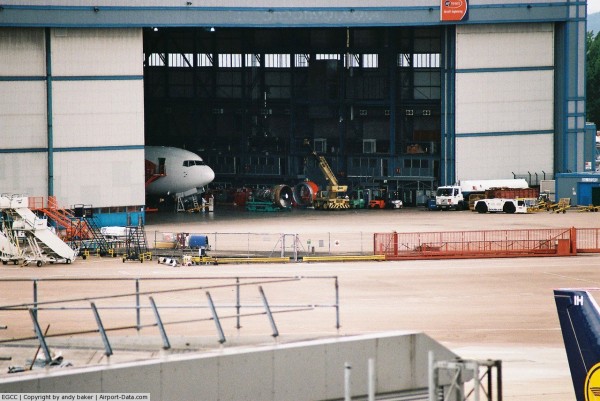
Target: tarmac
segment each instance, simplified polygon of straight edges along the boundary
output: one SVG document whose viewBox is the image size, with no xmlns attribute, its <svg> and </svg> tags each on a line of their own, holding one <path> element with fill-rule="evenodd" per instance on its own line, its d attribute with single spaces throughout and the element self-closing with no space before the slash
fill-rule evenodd
<svg viewBox="0 0 600 401">
<path fill-rule="evenodd" d="M 543 257 L 412 261 L 300 263 L 171 267 L 155 262 L 123 262 L 119 259 L 92 257 L 67 265 L 48 265 L 41 267 L 0 266 L 0 306 L 32 302 L 32 279 L 88 279 L 75 284 L 65 281 L 39 282 L 39 301 L 72 298 L 90 304 L 87 299 L 101 294 L 110 297 L 95 302 L 106 309 L 100 312 L 107 327 L 130 327 L 135 319 L 133 311 L 118 309 L 124 305 L 114 294 L 131 293 L 133 279 L 141 279 L 142 290 L 153 291 L 158 304 L 185 305 L 165 312 L 164 321 L 198 320 L 167 326 L 172 349 L 165 351 L 157 328 L 150 326 L 139 331 L 132 328 L 109 332 L 114 354 L 108 358 L 98 333 L 49 338 L 50 347 L 76 366 L 103 364 L 162 357 L 170 353 L 195 352 L 211 349 L 287 342 L 307 339 L 401 330 L 423 331 L 465 359 L 499 359 L 503 367 L 503 399 L 513 401 L 574 401 L 574 394 L 552 292 L 554 288 L 577 287 L 599 287 L 600 254 L 582 254 L 572 257 Z M 198 214 L 180 213 L 147 214 L 146 231 L 244 233 L 359 233 L 368 237 L 376 232 L 413 232 L 586 227 L 599 227 L 600 213 L 581 213 L 571 210 L 564 214 L 540 213 L 522 215 L 480 214 L 467 211 L 428 211 L 424 209 L 323 211 L 302 210 L 274 213 L 251 213 L 231 206 L 217 205 L 215 212 Z M 312 310 L 274 314 L 279 335 L 275 338 L 266 316 L 244 316 L 238 329 L 231 309 L 222 311 L 225 342 L 221 344 L 206 306 L 206 292 L 210 292 L 217 304 L 232 307 L 234 287 L 225 287 L 237 277 L 263 285 L 270 304 L 299 306 L 326 305 Z M 88 306 L 86 310 L 46 310 L 40 312 L 40 326 L 52 335 L 96 328 Z M 28 366 L 37 348 L 35 339 L 0 345 L 0 359 L 0 391 L 9 366 Z M 32 322 L 26 311 L 0 311 L 0 339 L 32 336 Z M 243 289 L 243 302 L 253 305 L 246 313 L 260 310 L 261 299 L 257 290 Z M 335 303 L 335 278 L 339 285 L 339 329 L 336 324 Z M 142 323 L 153 322 L 151 310 L 143 310 Z M 187 291 L 158 293 L 176 287 Z M 285 278 L 286 282 L 272 283 L 278 278 Z"/>
</svg>

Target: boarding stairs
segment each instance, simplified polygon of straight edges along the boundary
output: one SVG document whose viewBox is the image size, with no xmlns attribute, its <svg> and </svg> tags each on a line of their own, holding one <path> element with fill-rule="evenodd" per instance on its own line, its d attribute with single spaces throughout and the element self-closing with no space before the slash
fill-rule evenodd
<svg viewBox="0 0 600 401">
<path fill-rule="evenodd" d="M 137 260 L 142 263 L 146 260 L 152 258 L 148 250 L 147 239 L 143 225 L 136 226 L 127 226 L 126 231 L 127 235 L 125 239 L 125 254 L 123 257 L 123 263 L 127 260 Z"/>
<path fill-rule="evenodd" d="M 71 220 L 71 228 L 67 231 L 71 234 L 69 238 L 70 242 L 75 243 L 85 257 L 91 251 L 95 252 L 101 256 L 105 256 L 109 253 L 110 245 L 101 231 L 97 221 L 93 214 L 91 207 L 86 207 L 83 205 L 74 205 L 74 214 Z"/>
<path fill-rule="evenodd" d="M 85 221 L 87 225 L 88 231 L 90 238 L 86 241 L 81 244 L 81 247 L 87 250 L 93 250 L 99 254 L 100 256 L 104 256 L 108 254 L 111 248 L 108 242 L 104 236 L 101 232 L 99 225 L 94 217 L 84 217 Z"/>
<path fill-rule="evenodd" d="M 19 242 L 14 233 L 8 226 L 8 222 L 4 221 L 4 222 L 0 231 L 0 259 L 5 266 L 9 262 L 13 262 L 13 264 L 21 263 L 24 259 L 24 254 L 22 249 L 19 244 Z"/>
<path fill-rule="evenodd" d="M 101 232 L 97 222 L 90 212 L 92 208 L 85 208 L 83 204 L 74 206 L 75 212 L 71 209 L 59 207 L 55 197 L 50 195 L 47 202 L 47 207 L 37 209 L 54 222 L 58 229 L 62 231 L 62 238 L 71 244 L 72 248 L 79 248 L 80 252 L 88 253 L 92 251 L 102 256 L 108 254 L 110 246 Z"/>
<path fill-rule="evenodd" d="M 51 263 L 60 262 L 69 263 L 73 262 L 76 258 L 78 251 L 67 244 L 56 235 L 47 224 L 47 219 L 39 217 L 29 209 L 28 197 L 16 196 L 9 197 L 0 196 L 0 208 L 12 221 L 12 232 L 21 232 L 25 235 L 29 248 L 24 257 L 24 264 L 35 261 L 39 267 L 44 263 Z"/>
<path fill-rule="evenodd" d="M 90 237 L 89 227 L 85 221 L 76 217 L 72 210 L 59 207 L 55 197 L 53 196 L 49 196 L 47 202 L 47 206 L 37 209 L 40 212 L 47 216 L 51 220 L 53 221 L 58 231 L 64 231 L 63 238 L 69 241 L 75 238 L 82 239 L 86 239 Z"/>
</svg>

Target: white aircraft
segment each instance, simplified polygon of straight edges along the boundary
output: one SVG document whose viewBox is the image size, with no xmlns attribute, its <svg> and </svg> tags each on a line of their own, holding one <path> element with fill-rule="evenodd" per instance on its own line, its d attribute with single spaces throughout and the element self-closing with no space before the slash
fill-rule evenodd
<svg viewBox="0 0 600 401">
<path fill-rule="evenodd" d="M 172 147 L 154 146 L 145 146 L 146 193 L 149 195 L 173 195 L 180 194 L 183 196 L 189 196 L 204 191 L 203 187 L 213 181 L 215 177 L 214 171 L 204 163 L 203 159 L 195 153 L 182 149 Z"/>
</svg>

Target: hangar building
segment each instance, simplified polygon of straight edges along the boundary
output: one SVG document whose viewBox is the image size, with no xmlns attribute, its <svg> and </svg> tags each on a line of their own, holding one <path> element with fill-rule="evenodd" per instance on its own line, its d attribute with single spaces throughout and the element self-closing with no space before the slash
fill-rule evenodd
<svg viewBox="0 0 600 401">
<path fill-rule="evenodd" d="M 320 176 L 303 143 L 308 138 L 313 148 L 326 157 L 340 181 L 353 185 L 388 185 L 403 193 L 406 203 L 415 203 L 428 189 L 466 179 L 527 178 L 532 186 L 559 173 L 584 171 L 594 163 L 593 143 L 585 139 L 595 128 L 586 128 L 585 66 L 586 2 L 567 0 L 335 0 L 327 2 L 288 0 L 225 0 L 191 1 L 137 0 L 57 1 L 3 0 L 0 7 L 0 192 L 57 197 L 63 205 L 86 204 L 108 211 L 136 209 L 144 205 L 144 145 L 170 145 L 198 152 L 216 172 L 216 181 L 233 185 L 294 183 L 307 177 L 318 180 Z"/>
</svg>

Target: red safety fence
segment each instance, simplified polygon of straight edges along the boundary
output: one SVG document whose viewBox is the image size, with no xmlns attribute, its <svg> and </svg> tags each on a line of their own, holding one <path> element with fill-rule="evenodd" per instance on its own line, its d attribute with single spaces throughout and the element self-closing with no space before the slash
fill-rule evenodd
<svg viewBox="0 0 600 401">
<path fill-rule="evenodd" d="M 600 228 L 577 228 L 577 252 L 586 253 L 600 253 Z"/>
<path fill-rule="evenodd" d="M 379 255 L 384 254 L 388 259 L 466 258 L 521 256 L 546 256 L 553 255 L 560 256 L 575 255 L 577 251 L 575 246 L 577 239 L 577 232 L 574 228 L 565 229 L 502 230 L 412 233 L 375 233 L 374 238 L 374 254 Z"/>
</svg>

